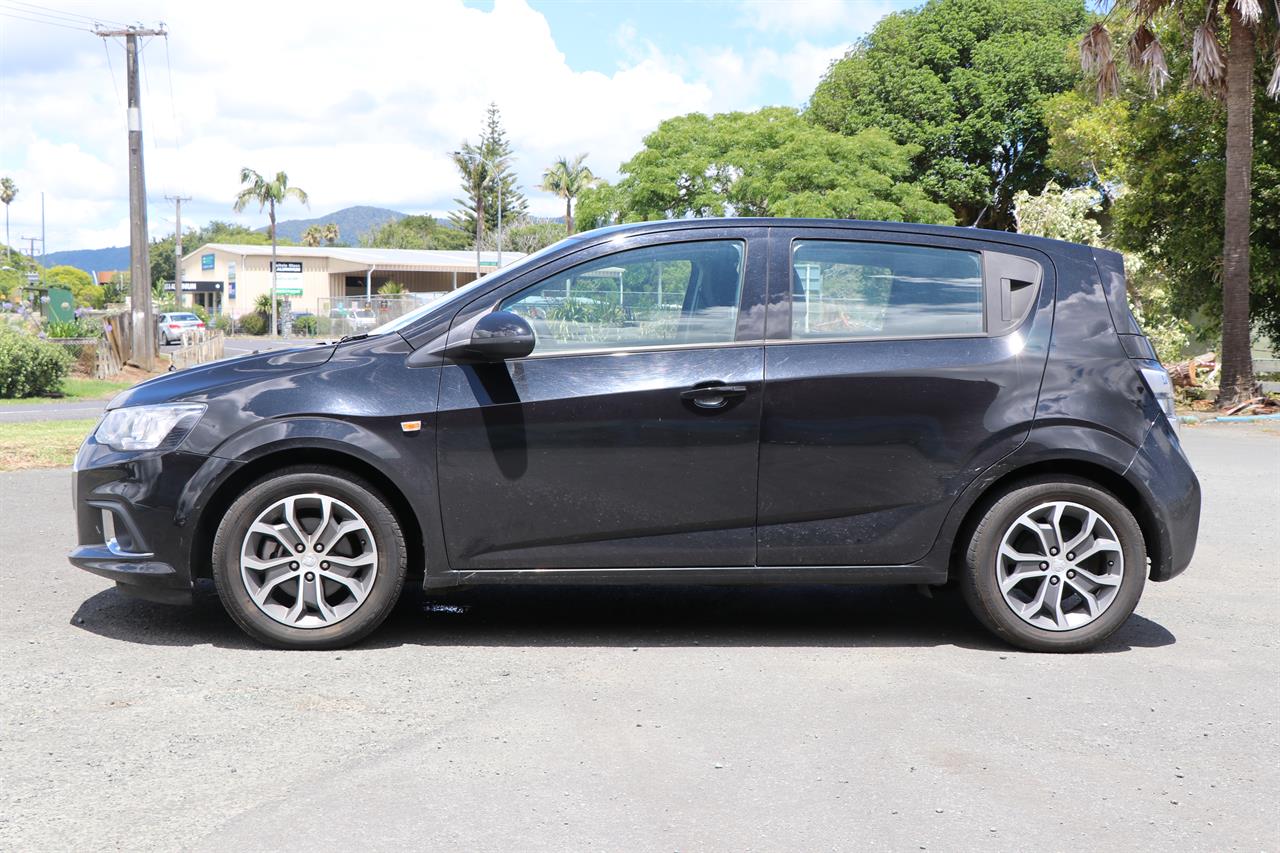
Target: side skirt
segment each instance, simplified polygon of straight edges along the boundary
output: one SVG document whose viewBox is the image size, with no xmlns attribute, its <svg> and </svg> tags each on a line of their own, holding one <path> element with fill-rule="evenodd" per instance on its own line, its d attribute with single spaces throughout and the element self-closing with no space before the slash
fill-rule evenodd
<svg viewBox="0 0 1280 853">
<path fill-rule="evenodd" d="M 459 586 L 560 584 L 567 585 L 668 585 L 723 584 L 738 585 L 808 583 L 817 584 L 944 584 L 948 575 L 946 568 L 909 565 L 905 566 L 834 566 L 689 568 L 541 569 L 453 571 L 425 575 L 423 589 L 436 589 Z"/>
</svg>

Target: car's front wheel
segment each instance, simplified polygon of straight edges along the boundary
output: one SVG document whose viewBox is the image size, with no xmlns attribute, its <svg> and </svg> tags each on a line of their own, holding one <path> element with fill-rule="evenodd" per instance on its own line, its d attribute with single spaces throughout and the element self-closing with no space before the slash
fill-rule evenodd
<svg viewBox="0 0 1280 853">
<path fill-rule="evenodd" d="M 1059 477 L 1025 482 L 1004 494 L 987 509 L 974 530 L 966 554 L 961 589 L 971 610 L 989 629 L 1012 644 L 1036 651 L 1070 652 L 1091 648 L 1117 630 L 1132 614 L 1143 591 L 1147 572 L 1145 543 L 1140 527 L 1131 512 L 1113 495 L 1090 482 L 1076 478 Z"/>
<path fill-rule="evenodd" d="M 373 631 L 387 617 L 403 586 L 406 566 L 404 538 L 393 510 L 372 485 L 342 470 L 289 468 L 256 482 L 231 504 L 215 536 L 212 558 L 215 585 L 226 610 L 245 631 L 263 643 L 281 648 L 330 649 L 350 645 Z"/>
</svg>

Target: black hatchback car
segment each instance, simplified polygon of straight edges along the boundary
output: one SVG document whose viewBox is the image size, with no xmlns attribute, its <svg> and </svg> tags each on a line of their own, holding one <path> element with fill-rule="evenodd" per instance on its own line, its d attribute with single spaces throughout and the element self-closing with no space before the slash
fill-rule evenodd
<svg viewBox="0 0 1280 853">
<path fill-rule="evenodd" d="M 1082 650 L 1108 636 L 1131 615 L 1147 580 L 1167 581 L 1188 566 L 1198 529 L 1201 490 L 1179 443 L 1170 382 L 1127 306 L 1121 257 L 1089 247 L 992 231 L 856 221 L 725 219 L 620 225 L 574 236 L 367 334 L 332 344 L 246 356 L 155 378 L 118 396 L 77 456 L 75 486 L 79 544 L 70 561 L 142 597 L 180 603 L 200 578 L 211 578 L 228 612 L 263 643 L 290 648 L 332 648 L 356 642 L 381 624 L 409 577 L 429 589 L 485 584 L 888 583 L 959 586 L 978 619 L 1008 642 L 1044 652 Z"/>
</svg>

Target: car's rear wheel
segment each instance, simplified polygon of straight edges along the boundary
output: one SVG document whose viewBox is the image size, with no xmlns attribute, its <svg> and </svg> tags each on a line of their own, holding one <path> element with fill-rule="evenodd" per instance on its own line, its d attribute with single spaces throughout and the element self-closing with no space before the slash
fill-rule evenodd
<svg viewBox="0 0 1280 853">
<path fill-rule="evenodd" d="M 263 643 L 282 648 L 329 649 L 352 645 L 375 629 L 387 617 L 403 586 L 406 566 L 404 540 L 393 510 L 372 485 L 341 470 L 318 468 L 290 468 L 255 483 L 231 504 L 215 536 L 212 559 L 215 585 L 226 610 L 245 631 Z"/>
<path fill-rule="evenodd" d="M 970 608 L 982 623 L 1011 644 L 1037 651 L 1068 652 L 1089 649 L 1116 631 L 1133 612 L 1142 593 L 1147 572 L 1145 545 L 1140 527 L 1130 511 L 1110 493 L 1083 479 L 1056 477 L 1025 482 L 1004 494 L 987 509 L 974 529 L 966 554 L 961 589 Z"/>
</svg>

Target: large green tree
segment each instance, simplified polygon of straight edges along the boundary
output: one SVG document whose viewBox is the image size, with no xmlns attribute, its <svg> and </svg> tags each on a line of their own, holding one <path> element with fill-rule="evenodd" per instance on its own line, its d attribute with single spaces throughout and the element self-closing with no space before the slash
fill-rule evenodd
<svg viewBox="0 0 1280 853">
<path fill-rule="evenodd" d="M 918 185 L 910 181 L 911 163 L 919 148 L 897 144 L 882 131 L 871 128 L 849 137 L 807 123 L 793 108 L 771 107 L 757 111 L 707 115 L 696 113 L 668 120 L 644 139 L 644 148 L 619 169 L 624 176 L 616 186 L 604 185 L 585 192 L 579 207 L 579 224 L 590 228 L 610 222 L 733 215 L 856 218 L 941 223 L 953 221 L 950 209 L 929 199 Z"/>
<path fill-rule="evenodd" d="M 1084 0 L 932 0 L 919 9 L 888 15 L 842 59 L 833 64 L 817 87 L 807 109 L 808 118 L 824 128 L 850 135 L 878 126 L 898 142 L 918 146 L 910 173 L 934 199 L 950 205 L 959 224 L 1006 229 L 1013 227 L 1012 198 L 1019 189 L 1038 193 L 1055 174 L 1044 162 L 1048 142 L 1041 109 L 1047 96 L 1073 88 L 1081 74 L 1067 59 L 1069 48 L 1087 26 Z"/>
<path fill-rule="evenodd" d="M 474 238 L 471 234 L 442 224 L 430 215 L 412 215 L 388 222 L 366 235 L 362 241 L 362 245 L 370 248 L 461 250 L 472 247 Z"/>
<path fill-rule="evenodd" d="M 58 265 L 45 270 L 45 283 L 50 286 L 63 287 L 71 291 L 77 307 L 102 308 L 104 303 L 104 292 L 102 287 L 97 284 L 89 273 L 75 267 L 64 265 Z"/>
<path fill-rule="evenodd" d="M 1192 87 L 1217 100 L 1225 121 L 1218 121 L 1211 110 L 1197 117 L 1197 125 L 1165 125 L 1173 137 L 1199 134 L 1211 128 L 1221 132 L 1221 144 L 1211 143 L 1223 166 L 1221 192 L 1214 207 L 1221 207 L 1220 239 L 1207 239 L 1207 245 L 1220 245 L 1221 325 L 1222 331 L 1220 405 L 1236 404 L 1252 395 L 1254 384 L 1251 354 L 1252 198 L 1256 177 L 1253 166 L 1256 113 L 1254 89 L 1265 88 L 1272 97 L 1280 97 L 1280 54 L 1280 46 L 1273 47 L 1280 24 L 1280 2 L 1257 0 L 1117 0 L 1111 12 L 1124 11 L 1135 25 L 1127 39 L 1126 52 L 1130 65 L 1145 75 L 1152 92 L 1158 94 L 1172 78 L 1169 50 L 1181 50 L 1187 58 L 1182 76 Z M 1081 43 L 1081 65 L 1092 74 L 1099 97 L 1121 92 L 1121 76 L 1110 32 L 1104 20 L 1091 28 Z M 1216 168 L 1213 164 L 1187 163 L 1188 170 L 1176 176 L 1182 182 L 1197 174 L 1202 180 Z M 1135 186 L 1132 180 L 1129 187 L 1140 195 L 1164 189 L 1167 195 L 1178 191 L 1176 186 Z M 1260 134 L 1263 149 L 1275 142 L 1275 134 Z M 1169 223 L 1150 221 L 1149 228 L 1178 227 Z M 1273 230 L 1267 244 L 1274 245 L 1278 235 Z M 1152 195 L 1146 200 L 1157 205 L 1163 200 Z M 1169 175 L 1148 179 L 1158 184 Z M 1275 180 L 1257 186 L 1275 188 Z M 1186 211 L 1175 211 L 1172 216 L 1180 219 Z M 1266 63 L 1259 75 L 1260 60 Z"/>
<path fill-rule="evenodd" d="M 458 230 L 475 234 L 478 241 L 485 232 L 497 229 L 500 208 L 503 222 L 513 222 L 527 214 L 527 201 L 517 182 L 512 146 L 506 135 L 497 105 L 491 103 L 487 109 L 485 123 L 478 143 L 463 142 L 459 150 L 451 154 L 461 176 L 464 197 L 455 199 L 460 208 L 450 214 L 450 220 Z M 477 212 L 484 225 L 477 228 Z"/>
</svg>

